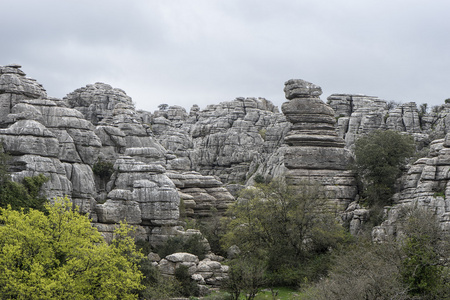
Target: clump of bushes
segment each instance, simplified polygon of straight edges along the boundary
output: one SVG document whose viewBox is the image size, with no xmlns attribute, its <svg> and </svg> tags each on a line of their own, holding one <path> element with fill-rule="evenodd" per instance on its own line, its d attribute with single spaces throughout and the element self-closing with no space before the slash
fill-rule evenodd
<svg viewBox="0 0 450 300">
<path fill-rule="evenodd" d="M 105 179 L 109 179 L 113 173 L 114 172 L 113 163 L 106 161 L 100 158 L 93 166 L 92 169 L 93 173 L 98 176 L 102 179 L 105 180 Z"/>
<path fill-rule="evenodd" d="M 185 252 L 193 254 L 199 257 L 200 260 L 204 259 L 207 251 L 205 244 L 203 242 L 203 237 L 197 233 L 186 238 L 179 236 L 175 236 L 170 238 L 161 246 L 155 249 L 160 257 L 164 257 L 173 253 L 181 252 Z"/>
</svg>

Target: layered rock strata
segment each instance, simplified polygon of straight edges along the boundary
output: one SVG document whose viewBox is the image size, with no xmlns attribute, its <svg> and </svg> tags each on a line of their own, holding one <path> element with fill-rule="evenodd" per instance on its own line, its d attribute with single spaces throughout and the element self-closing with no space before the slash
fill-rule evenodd
<svg viewBox="0 0 450 300">
<path fill-rule="evenodd" d="M 196 256 L 192 254 L 180 252 L 169 255 L 164 258 L 159 260 L 157 256 L 156 261 L 155 260 L 155 255 L 152 253 L 148 256 L 156 262 L 154 262 L 164 276 L 174 276 L 175 270 L 181 266 L 187 267 L 192 279 L 198 284 L 202 295 L 208 294 L 210 288 L 218 288 L 228 276 L 229 267 L 220 263 L 224 258 L 213 255 L 208 255 L 205 259 L 201 260 Z"/>
<path fill-rule="evenodd" d="M 183 171 L 193 170 L 205 175 L 217 176 L 220 181 L 227 183 L 239 183 L 244 184 L 267 159 L 283 142 L 283 137 L 289 129 L 290 125 L 285 118 L 271 102 L 263 98 L 240 98 L 227 102 L 223 102 L 217 105 L 209 105 L 202 110 L 194 104 L 189 113 L 179 106 L 171 106 L 165 111 L 158 111 L 151 117 L 142 113 L 142 118 L 151 122 L 153 132 L 158 141 L 178 157 L 170 163 L 172 169 Z"/>
<path fill-rule="evenodd" d="M 450 122 L 450 106 L 445 104 L 428 109 L 426 105 L 422 104 L 419 109 L 415 102 L 401 103 L 388 102 L 377 97 L 363 95 L 347 94 L 333 94 L 327 98 L 329 104 L 335 112 L 335 117 L 337 120 L 337 131 L 339 136 L 344 139 L 347 148 L 351 148 L 359 136 L 375 130 L 393 130 L 407 133 L 412 135 L 419 144 L 420 147 L 427 146 L 429 142 L 438 137 L 444 137 L 448 130 Z"/>
<path fill-rule="evenodd" d="M 440 227 L 450 235 L 450 134 L 447 134 L 445 139 L 439 139 L 432 142 L 429 156 L 424 158 L 419 159 L 412 164 L 406 174 L 401 181 L 401 191 L 394 196 L 394 205 L 385 209 L 386 220 L 379 226 L 374 228 L 372 234 L 375 241 L 382 241 L 394 236 L 401 236 L 402 229 L 402 225 L 399 221 L 399 217 L 406 211 L 405 208 L 421 208 L 432 212 L 440 223 Z"/>
<path fill-rule="evenodd" d="M 292 123 L 292 127 L 285 137 L 285 142 L 288 146 L 284 151 L 284 164 L 287 169 L 286 179 L 289 184 L 300 185 L 304 182 L 313 181 L 323 184 L 328 196 L 337 206 L 337 210 L 343 210 L 356 196 L 356 187 L 354 175 L 348 168 L 351 161 L 351 154 L 344 146 L 344 140 L 337 135 L 335 128 L 335 119 L 333 109 L 321 101 L 319 97 L 322 93 L 321 87 L 302 80 L 290 80 L 285 83 L 285 94 L 288 102 L 283 103 L 282 110 L 288 121 Z"/>
</svg>

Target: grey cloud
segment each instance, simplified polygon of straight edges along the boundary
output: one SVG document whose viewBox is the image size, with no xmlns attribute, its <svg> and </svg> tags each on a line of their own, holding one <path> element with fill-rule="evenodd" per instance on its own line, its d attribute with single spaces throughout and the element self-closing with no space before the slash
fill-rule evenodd
<svg viewBox="0 0 450 300">
<path fill-rule="evenodd" d="M 209 104 L 232 99 L 238 96 L 264 96 L 279 105 L 284 101 L 283 83 L 290 78 L 301 78 L 321 85 L 324 91 L 323 100 L 331 93 L 360 93 L 376 95 L 389 100 L 428 102 L 432 105 L 440 104 L 449 97 L 448 78 L 450 41 L 447 37 L 450 30 L 447 20 L 450 4 L 443 0 L 430 2 L 418 0 L 364 1 L 357 0 L 337 1 L 202 0 L 144 1 L 98 1 L 15 0 L 0 3 L 0 8 L 4 13 L 0 19 L 0 34 L 4 42 L 0 48 L 1 64 L 16 62 L 22 64 L 24 71 L 45 85 L 50 96 L 62 97 L 74 89 L 89 83 L 103 81 L 123 89 L 136 101 L 139 108 L 154 110 L 161 102 L 182 105 L 188 108 L 195 103 L 203 107 Z"/>
</svg>

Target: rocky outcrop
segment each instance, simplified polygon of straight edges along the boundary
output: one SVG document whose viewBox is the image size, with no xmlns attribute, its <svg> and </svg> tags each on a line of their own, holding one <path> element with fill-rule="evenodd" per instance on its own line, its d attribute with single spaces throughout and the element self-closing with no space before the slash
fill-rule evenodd
<svg viewBox="0 0 450 300">
<path fill-rule="evenodd" d="M 24 72 L 20 69 L 20 65 L 11 64 L 0 68 L 0 120 L 5 120 L 7 116 L 11 111 L 14 105 L 25 99 L 37 99 L 46 97 L 46 91 L 42 86 L 33 79 L 26 77 Z"/>
<path fill-rule="evenodd" d="M 282 105 L 282 113 L 269 101 L 263 98 L 240 98 L 201 109 L 195 105 L 188 112 L 180 106 L 167 106 L 154 113 L 136 111 L 132 100 L 124 91 L 103 83 L 97 83 L 75 90 L 63 99 L 49 98 L 41 85 L 33 79 L 27 78 L 18 65 L 0 67 L 0 139 L 12 158 L 10 165 L 13 180 L 19 181 L 26 177 L 42 173 L 50 179 L 44 186 L 43 193 L 50 198 L 68 195 L 83 213 L 89 214 L 95 226 L 110 240 L 118 223 L 125 220 L 137 228 L 137 236 L 159 245 L 170 236 L 191 234 L 179 227 L 181 218 L 209 218 L 213 212 L 223 213 L 241 188 L 258 180 L 285 176 L 289 184 L 298 185 L 305 181 L 316 181 L 322 183 L 336 207 L 345 211 L 343 215 L 354 233 L 367 218 L 367 212 L 355 202 L 356 188 L 353 174 L 347 170 L 351 157 L 350 151 L 356 139 L 361 135 L 377 129 L 389 129 L 410 133 L 424 148 L 433 140 L 448 133 L 450 126 L 450 104 L 444 104 L 428 113 L 423 105 L 418 109 L 414 102 L 394 106 L 374 96 L 335 94 L 328 98 L 329 107 L 320 100 L 321 88 L 302 80 L 289 80 L 285 86 L 287 102 Z M 440 196 L 447 185 L 447 140 L 438 140 L 431 143 L 430 157 L 415 162 L 406 177 L 403 189 L 398 195 L 398 204 L 417 203 L 437 212 L 445 230 L 448 225 L 448 202 Z M 112 174 L 101 178 L 93 170 L 100 161 L 113 164 Z M 387 223 L 394 223 L 394 208 L 388 222 L 378 229 L 377 235 L 390 234 L 396 230 Z"/>
<path fill-rule="evenodd" d="M 117 104 L 122 103 L 126 105 L 133 104 L 131 99 L 122 89 L 114 88 L 107 84 L 98 82 L 94 84 L 90 84 L 85 87 L 80 88 L 68 94 L 64 99 L 68 104 L 69 106 L 78 110 L 83 114 L 85 119 L 89 121 L 94 125 L 99 125 L 105 119 L 111 118 L 114 110 Z"/>
<path fill-rule="evenodd" d="M 168 276 L 174 276 L 175 270 L 181 266 L 187 267 L 192 279 L 196 281 L 200 288 L 200 290 L 203 295 L 208 293 L 209 288 L 215 288 L 220 287 L 222 281 L 228 277 L 228 273 L 229 267 L 220 263 L 224 258 L 214 255 L 208 255 L 205 259 L 201 260 L 195 255 L 187 253 L 179 252 L 167 256 L 159 261 L 155 261 L 155 263 L 163 275 Z M 152 252 L 149 256 L 154 260 L 155 256 Z"/>
<path fill-rule="evenodd" d="M 395 204 L 391 207 L 387 207 L 385 211 L 386 219 L 380 226 L 374 228 L 372 234 L 374 239 L 378 241 L 383 241 L 389 237 L 401 235 L 401 231 L 402 225 L 399 221 L 399 216 L 401 216 L 405 208 L 422 208 L 432 212 L 437 218 L 442 229 L 450 234 L 450 134 L 447 134 L 445 139 L 436 140 L 432 142 L 429 156 L 418 160 L 412 164 L 406 174 L 401 181 L 401 191 L 394 196 Z"/>
<path fill-rule="evenodd" d="M 337 122 L 337 129 L 338 135 L 344 139 L 347 148 L 352 148 L 356 140 L 359 136 L 375 130 L 393 130 L 407 133 L 412 135 L 418 144 L 419 148 L 426 147 L 432 140 L 443 137 L 449 132 L 450 120 L 450 108 L 449 104 L 445 104 L 431 108 L 430 112 L 426 104 L 422 104 L 419 109 L 415 102 L 402 103 L 388 102 L 377 97 L 363 95 L 341 94 L 334 94 L 328 97 L 328 104 L 333 108 Z"/>
<path fill-rule="evenodd" d="M 193 106 L 189 114 L 182 108 L 177 106 L 170 106 L 167 111 L 161 111 L 155 112 L 152 122 L 152 129 L 158 141 L 167 149 L 176 155 L 178 159 L 171 162 L 171 169 L 184 171 L 193 170 L 205 175 L 217 176 L 220 181 L 227 183 L 239 183 L 244 184 L 258 168 L 283 142 L 283 138 L 289 127 L 284 117 L 270 101 L 262 98 L 238 98 L 233 101 L 207 106 L 204 110 L 200 110 L 198 106 Z"/>
<path fill-rule="evenodd" d="M 288 102 L 283 103 L 282 110 L 288 121 L 292 123 L 292 127 L 285 137 L 285 142 L 288 146 L 284 151 L 284 164 L 287 169 L 286 178 L 288 184 L 298 185 L 311 181 L 323 184 L 328 196 L 337 206 L 339 211 L 345 209 L 356 196 L 356 187 L 354 175 L 348 168 L 352 158 L 350 152 L 344 148 L 344 141 L 336 133 L 334 125 L 335 119 L 333 109 L 321 101 L 319 97 L 322 92 L 320 87 L 303 80 L 290 80 L 285 83 L 285 92 Z"/>
</svg>

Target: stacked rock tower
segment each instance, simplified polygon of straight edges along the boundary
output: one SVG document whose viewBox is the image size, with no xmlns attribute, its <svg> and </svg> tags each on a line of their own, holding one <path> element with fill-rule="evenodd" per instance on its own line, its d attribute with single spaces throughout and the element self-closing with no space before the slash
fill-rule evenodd
<svg viewBox="0 0 450 300">
<path fill-rule="evenodd" d="M 323 184 L 328 197 L 336 204 L 338 210 L 344 210 L 357 194 L 354 174 L 348 168 L 352 158 L 350 152 L 344 148 L 344 140 L 337 135 L 335 127 L 335 118 L 333 109 L 324 103 L 320 98 L 322 91 L 320 87 L 304 80 L 292 79 L 285 83 L 284 91 L 288 102 L 283 103 L 282 110 L 288 121 L 293 124 L 284 141 L 288 146 L 285 153 L 284 162 L 287 169 L 286 180 L 288 184 L 299 185 L 303 182 L 315 182 Z"/>
</svg>

